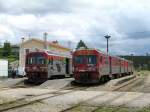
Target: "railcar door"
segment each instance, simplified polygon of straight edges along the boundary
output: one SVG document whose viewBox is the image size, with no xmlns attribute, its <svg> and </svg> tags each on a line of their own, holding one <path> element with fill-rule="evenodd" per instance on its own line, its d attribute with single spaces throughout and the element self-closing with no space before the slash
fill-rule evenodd
<svg viewBox="0 0 150 112">
<path fill-rule="evenodd" d="M 50 77 L 53 76 L 54 72 L 54 63 L 52 58 L 50 61 L 49 59 L 48 68 L 48 78 L 52 78 Z"/>
<path fill-rule="evenodd" d="M 120 73 L 121 75 L 121 59 L 119 59 L 119 61 Z"/>
<path fill-rule="evenodd" d="M 127 73 L 129 73 L 129 63 L 127 61 L 126 65 L 127 63 Z"/>
<path fill-rule="evenodd" d="M 124 62 L 124 73 L 126 73 L 125 61 Z"/>
<path fill-rule="evenodd" d="M 66 58 L 66 74 L 70 74 L 70 63 L 69 58 Z"/>
<path fill-rule="evenodd" d="M 66 58 L 66 66 L 65 71 L 66 75 L 65 73 L 66 77 L 72 77 L 73 73 L 72 72 L 72 59 L 70 58 Z"/>
<path fill-rule="evenodd" d="M 112 60 L 110 59 L 112 59 L 110 55 L 109 60 L 109 64 L 110 72 L 109 72 L 111 76 L 112 72 Z"/>
</svg>

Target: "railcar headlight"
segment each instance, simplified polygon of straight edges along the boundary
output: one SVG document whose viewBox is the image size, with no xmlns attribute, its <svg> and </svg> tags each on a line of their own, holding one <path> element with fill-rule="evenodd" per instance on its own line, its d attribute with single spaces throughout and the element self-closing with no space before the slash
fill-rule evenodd
<svg viewBox="0 0 150 112">
<path fill-rule="evenodd" d="M 44 68 L 42 69 L 43 73 L 46 69 Z"/>
<path fill-rule="evenodd" d="M 78 68 L 77 67 L 73 70 L 78 71 Z"/>
<path fill-rule="evenodd" d="M 75 70 L 73 66 L 72 69 L 73 72 Z"/>
<path fill-rule="evenodd" d="M 87 70 L 92 71 L 96 71 L 98 69 L 94 66 L 90 67 L 88 67 Z"/>
<path fill-rule="evenodd" d="M 47 68 L 45 67 L 40 67 L 40 70 L 43 72 L 47 70 Z"/>
<path fill-rule="evenodd" d="M 26 66 L 25 71 L 29 72 L 27 71 L 30 71 L 30 69 L 31 68 L 27 67 Z"/>
</svg>

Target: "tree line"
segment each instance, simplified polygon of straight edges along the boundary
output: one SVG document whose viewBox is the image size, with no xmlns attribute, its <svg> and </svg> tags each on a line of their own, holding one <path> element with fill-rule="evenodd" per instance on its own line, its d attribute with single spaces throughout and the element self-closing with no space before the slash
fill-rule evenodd
<svg viewBox="0 0 150 112">
<path fill-rule="evenodd" d="M 19 59 L 19 54 L 17 53 L 13 53 L 12 50 L 11 43 L 6 41 L 6 43 L 5 41 L 3 45 L 0 49 L 0 59 L 7 59 L 11 62 Z"/>
</svg>

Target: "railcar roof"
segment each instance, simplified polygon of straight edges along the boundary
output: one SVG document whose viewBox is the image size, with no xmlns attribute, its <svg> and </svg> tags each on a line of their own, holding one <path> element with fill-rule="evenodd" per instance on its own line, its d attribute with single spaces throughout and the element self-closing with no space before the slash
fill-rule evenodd
<svg viewBox="0 0 150 112">
<path fill-rule="evenodd" d="M 42 53 L 46 53 L 48 55 L 56 56 L 63 57 L 72 58 L 71 52 L 67 51 L 69 52 L 64 52 L 60 51 L 62 52 L 56 51 L 54 51 L 42 49 L 43 50 L 39 49 L 37 50 L 39 51 L 32 51 L 29 53 L 36 53 L 37 52 Z"/>
<path fill-rule="evenodd" d="M 46 54 L 56 56 L 65 57 L 72 58 L 72 56 L 70 52 L 57 52 L 47 51 L 44 53 L 48 53 Z"/>
<path fill-rule="evenodd" d="M 109 53 L 102 51 L 98 49 L 94 49 L 90 48 L 92 49 L 80 49 L 75 51 L 86 50 L 94 50 L 105 55 L 106 55 L 116 58 L 126 61 L 133 63 L 133 61 L 128 60 L 124 58 L 118 57 L 120 56 L 113 55 Z"/>
</svg>

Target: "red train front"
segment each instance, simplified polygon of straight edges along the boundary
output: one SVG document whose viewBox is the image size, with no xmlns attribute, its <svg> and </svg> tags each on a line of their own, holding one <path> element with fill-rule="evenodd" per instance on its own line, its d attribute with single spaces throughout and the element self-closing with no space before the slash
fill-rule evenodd
<svg viewBox="0 0 150 112">
<path fill-rule="evenodd" d="M 26 56 L 26 62 L 25 69 L 27 77 L 29 82 L 40 83 L 45 81 L 49 79 L 58 78 L 70 77 L 72 73 L 72 57 L 70 52 L 60 52 L 56 51 L 40 50 L 36 50 L 38 51 L 33 51 L 29 52 Z"/>
<path fill-rule="evenodd" d="M 26 57 L 26 65 L 25 69 L 26 73 L 27 76 L 29 81 L 31 82 L 35 82 L 39 81 L 37 82 L 42 82 L 46 80 L 47 80 L 48 74 L 47 68 L 48 69 L 47 63 L 48 55 L 44 52 L 30 52 L 32 53 L 28 53 Z"/>
<path fill-rule="evenodd" d="M 97 61 L 99 58 L 99 53 L 95 50 L 78 50 L 80 51 L 75 51 L 73 54 L 73 60 L 74 72 L 73 70 L 74 74 L 74 77 L 77 82 L 85 82 L 90 83 L 88 82 L 95 83 L 99 81 L 99 79 L 98 81 L 100 75 L 99 74 L 99 62 Z"/>
</svg>

